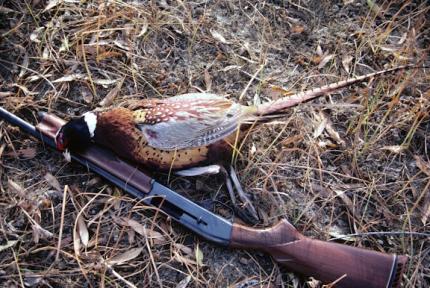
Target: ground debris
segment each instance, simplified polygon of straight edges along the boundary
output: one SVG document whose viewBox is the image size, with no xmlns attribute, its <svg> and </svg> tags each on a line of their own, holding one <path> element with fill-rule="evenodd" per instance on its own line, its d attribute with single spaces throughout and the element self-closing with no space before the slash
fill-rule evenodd
<svg viewBox="0 0 430 288">
<path fill-rule="evenodd" d="M 141 99 L 170 97 L 178 94 L 201 91 L 219 94 L 246 104 L 260 103 L 381 69 L 409 63 L 423 63 L 428 66 L 429 28 L 429 4 L 423 1 L 239 1 L 125 1 L 33 0 L 29 1 L 5 1 L 0 7 L 0 105 L 35 124 L 37 111 L 48 111 L 68 119 L 88 111 L 138 103 Z M 407 233 L 427 233 L 430 214 L 429 182 L 430 110 L 428 75 L 419 69 L 389 75 L 347 88 L 285 111 L 283 115 L 252 130 L 239 150 L 236 166 L 245 191 L 252 196 L 261 220 L 257 227 L 269 227 L 285 217 L 307 236 L 325 240 L 333 237 L 350 245 L 410 256 L 404 276 L 404 287 L 429 287 L 428 271 L 430 243 Z M 317 287 L 326 284 L 290 273 L 261 252 L 226 249 L 207 242 L 181 227 L 160 211 L 132 198 L 78 165 L 64 161 L 63 157 L 3 122 L 0 128 L 1 183 L 0 188 L 0 283 L 10 287 L 73 287 L 77 286 L 110 287 Z M 221 177 L 208 176 L 186 179 L 154 172 L 154 177 L 187 197 L 239 223 L 225 191 Z M 389 235 L 392 230 L 406 233 Z M 63 193 L 68 186 L 73 193 Z M 376 236 L 366 232 L 382 232 Z"/>
</svg>

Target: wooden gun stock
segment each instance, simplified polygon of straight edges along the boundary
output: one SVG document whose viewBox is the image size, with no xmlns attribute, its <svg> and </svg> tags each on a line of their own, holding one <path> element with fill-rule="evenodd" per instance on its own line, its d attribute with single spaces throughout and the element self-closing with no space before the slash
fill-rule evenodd
<svg viewBox="0 0 430 288">
<path fill-rule="evenodd" d="M 399 287 L 404 266 L 407 260 L 406 256 L 397 256 L 349 246 L 340 244 L 310 239 L 300 234 L 287 220 L 283 220 L 276 225 L 267 229 L 256 229 L 234 224 L 231 238 L 230 247 L 262 250 L 268 253 L 278 262 L 285 266 L 290 270 L 308 276 L 312 276 L 326 284 L 337 281 L 334 287 L 351 288 L 376 288 Z"/>
</svg>

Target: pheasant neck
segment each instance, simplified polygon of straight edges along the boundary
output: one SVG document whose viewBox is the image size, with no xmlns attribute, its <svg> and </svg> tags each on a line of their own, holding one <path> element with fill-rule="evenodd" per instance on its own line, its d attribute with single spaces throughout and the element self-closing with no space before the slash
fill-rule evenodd
<svg viewBox="0 0 430 288">
<path fill-rule="evenodd" d="M 83 118 L 88 128 L 91 138 L 93 138 L 97 125 L 97 115 L 93 112 L 85 112 L 87 113 L 83 114 Z"/>
</svg>

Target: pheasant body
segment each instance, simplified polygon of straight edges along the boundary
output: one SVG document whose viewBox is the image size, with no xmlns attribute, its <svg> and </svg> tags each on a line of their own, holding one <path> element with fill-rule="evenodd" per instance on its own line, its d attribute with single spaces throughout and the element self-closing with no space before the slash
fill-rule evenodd
<svg viewBox="0 0 430 288">
<path fill-rule="evenodd" d="M 198 165 L 204 165 L 229 159 L 236 136 L 236 131 L 241 120 L 246 118 L 253 109 L 238 104 L 213 94 L 204 94 L 203 99 L 194 100 L 194 97 L 203 95 L 195 94 L 185 94 L 165 100 L 144 100 L 132 109 L 116 108 L 98 114 L 94 140 L 99 143 L 110 148 L 120 155 L 144 166 L 155 168 L 159 170 L 184 169 Z"/>
</svg>

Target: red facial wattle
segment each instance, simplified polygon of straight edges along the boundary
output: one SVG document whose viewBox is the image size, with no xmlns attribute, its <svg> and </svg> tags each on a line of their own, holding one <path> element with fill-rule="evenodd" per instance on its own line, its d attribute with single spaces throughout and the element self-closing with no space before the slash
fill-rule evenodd
<svg viewBox="0 0 430 288">
<path fill-rule="evenodd" d="M 62 151 L 64 151 L 67 147 L 67 142 L 65 138 L 64 139 L 64 134 L 60 131 L 57 135 L 55 139 L 56 146 L 57 150 Z"/>
</svg>

